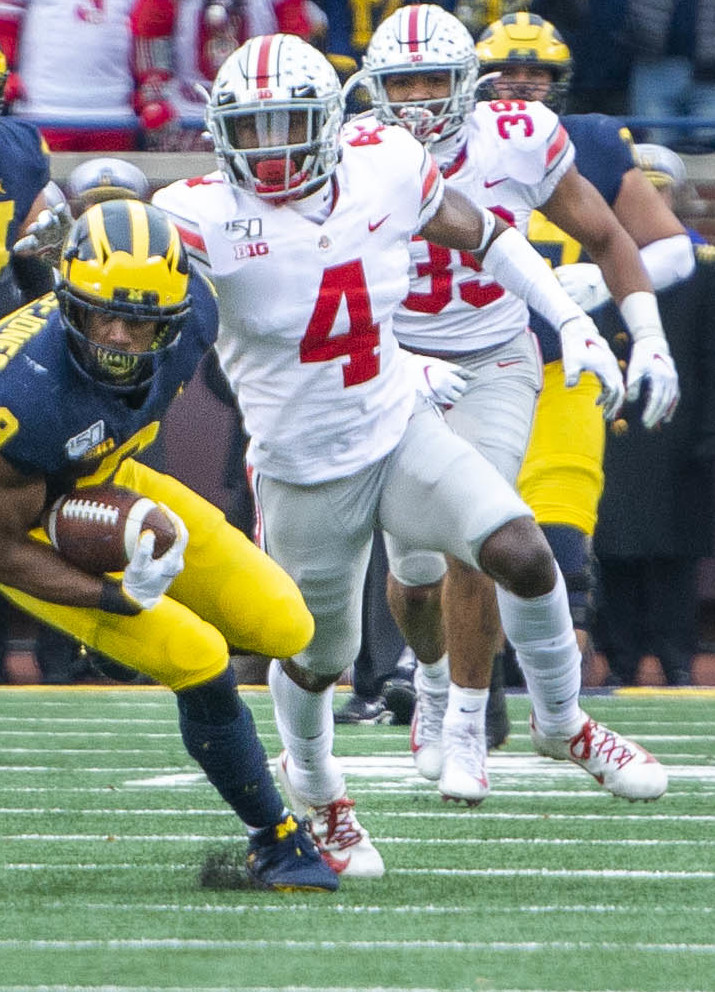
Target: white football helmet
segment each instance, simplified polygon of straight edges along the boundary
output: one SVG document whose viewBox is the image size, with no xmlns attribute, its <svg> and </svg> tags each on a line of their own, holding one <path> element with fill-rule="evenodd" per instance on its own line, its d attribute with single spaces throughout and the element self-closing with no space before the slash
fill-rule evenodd
<svg viewBox="0 0 715 992">
<path fill-rule="evenodd" d="M 445 138 L 456 132 L 476 103 L 475 90 L 478 73 L 478 62 L 471 34 L 457 18 L 435 4 L 411 4 L 398 9 L 378 26 L 363 57 L 363 77 L 377 117 L 384 123 L 405 125 L 422 143 Z M 385 78 L 397 74 L 431 73 L 448 71 L 451 76 L 450 95 L 445 99 L 398 103 L 390 102 L 385 86 Z"/>
<path fill-rule="evenodd" d="M 295 35 L 275 34 L 252 37 L 229 56 L 217 73 L 207 109 L 207 124 L 213 140 L 220 167 L 232 184 L 266 198 L 277 199 L 302 196 L 320 186 L 333 172 L 339 159 L 338 145 L 344 107 L 340 83 L 335 71 L 325 57 L 313 47 Z"/>
</svg>

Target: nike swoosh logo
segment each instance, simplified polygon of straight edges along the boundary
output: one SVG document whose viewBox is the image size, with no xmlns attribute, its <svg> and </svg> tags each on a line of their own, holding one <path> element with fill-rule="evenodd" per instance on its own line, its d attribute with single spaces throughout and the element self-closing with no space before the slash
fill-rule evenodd
<svg viewBox="0 0 715 992">
<path fill-rule="evenodd" d="M 335 872 L 339 874 L 346 870 L 350 863 L 351 859 L 351 855 L 347 855 L 346 859 L 341 859 L 334 856 L 329 852 L 325 850 L 320 851 L 323 862 Z"/>
<path fill-rule="evenodd" d="M 504 368 L 518 364 L 521 364 L 522 360 L 509 360 L 507 361 L 497 361 L 497 367 Z"/>
<path fill-rule="evenodd" d="M 598 343 L 592 339 L 586 339 L 585 344 L 586 348 L 593 347 L 598 347 Z"/>
<path fill-rule="evenodd" d="M 503 177 L 493 181 L 484 180 L 484 188 L 490 188 L 506 181 L 508 177 Z"/>
<path fill-rule="evenodd" d="M 376 222 L 368 222 L 368 227 L 370 232 L 374 232 L 392 215 L 389 213 Z"/>
<path fill-rule="evenodd" d="M 462 707 L 459 707 L 459 712 L 467 714 L 473 713 L 477 712 L 477 709 L 466 709 Z"/>
</svg>

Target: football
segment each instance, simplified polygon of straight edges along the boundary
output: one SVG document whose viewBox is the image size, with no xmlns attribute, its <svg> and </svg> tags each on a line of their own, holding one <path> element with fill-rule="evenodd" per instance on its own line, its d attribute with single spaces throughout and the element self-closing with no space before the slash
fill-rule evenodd
<svg viewBox="0 0 715 992">
<path fill-rule="evenodd" d="M 156 535 L 153 557 L 158 558 L 170 548 L 177 536 L 173 522 L 156 502 L 136 492 L 122 487 L 108 485 L 101 487 L 79 490 L 60 496 L 46 513 L 43 524 L 52 544 L 65 559 L 84 571 L 96 575 L 123 570 L 131 558 L 141 533 L 149 529 Z"/>
</svg>

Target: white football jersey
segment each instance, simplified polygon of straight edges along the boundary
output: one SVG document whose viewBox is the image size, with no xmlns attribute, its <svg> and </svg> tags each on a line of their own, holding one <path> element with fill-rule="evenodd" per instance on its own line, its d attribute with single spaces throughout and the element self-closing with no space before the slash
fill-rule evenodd
<svg viewBox="0 0 715 992">
<path fill-rule="evenodd" d="M 272 477 L 299 484 L 309 484 L 350 475 L 386 455 L 399 442 L 414 405 L 415 390 L 403 368 L 393 330 L 393 313 L 408 291 L 409 240 L 438 210 L 444 187 L 436 162 L 405 129 L 381 125 L 371 116 L 349 124 L 344 133 L 342 159 L 335 172 L 333 209 L 322 223 L 307 218 L 287 202 L 281 206 L 235 189 L 218 172 L 201 179 L 178 182 L 155 193 L 154 202 L 173 216 L 194 259 L 206 262 L 219 297 L 221 321 L 217 349 L 223 369 L 239 401 L 250 438 L 249 459 L 258 470 Z"/>
<path fill-rule="evenodd" d="M 107 123 L 134 126 L 136 120 L 132 107 L 134 84 L 132 69 L 133 50 L 129 16 L 134 0 L 103 0 L 99 3 L 88 0 L 28 0 L 22 30 L 18 68 L 25 86 L 28 99 L 15 103 L 14 114 L 31 119 L 52 119 L 63 125 L 95 122 L 98 128 Z"/>
<path fill-rule="evenodd" d="M 526 235 L 530 213 L 547 200 L 574 160 L 575 152 L 567 134 L 555 114 L 539 102 L 497 101 L 479 104 L 465 124 L 466 140 L 444 173 L 445 181 L 477 204 L 489 208 Z M 395 331 L 400 341 L 411 348 L 432 352 L 472 352 L 505 343 L 523 331 L 529 319 L 526 303 L 491 280 L 469 252 L 460 252 L 433 245 L 418 237 L 411 244 L 410 292 L 395 317 Z M 439 159 L 439 145 L 433 150 Z"/>
</svg>

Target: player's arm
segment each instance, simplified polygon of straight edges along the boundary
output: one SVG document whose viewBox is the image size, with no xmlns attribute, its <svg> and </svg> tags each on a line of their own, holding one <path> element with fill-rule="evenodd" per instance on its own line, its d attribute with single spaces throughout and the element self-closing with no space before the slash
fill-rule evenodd
<svg viewBox="0 0 715 992">
<path fill-rule="evenodd" d="M 46 497 L 46 486 L 43 478 L 23 475 L 0 455 L 0 581 L 38 598 L 63 605 L 98 607 L 102 593 L 102 579 L 85 573 L 63 560 L 51 545 L 43 544 L 28 537 L 28 531 L 39 525 Z"/>
<path fill-rule="evenodd" d="M 640 249 L 640 255 L 654 289 L 657 293 L 691 276 L 695 268 L 695 257 L 692 243 L 684 227 L 640 168 L 635 167 L 624 174 L 618 195 L 613 205 L 613 210 L 620 223 L 631 235 Z"/>
<path fill-rule="evenodd" d="M 158 558 L 153 558 L 154 536 L 150 531 L 142 534 L 120 581 L 105 576 L 96 577 L 77 568 L 60 556 L 52 546 L 33 540 L 27 532 L 40 524 L 46 498 L 46 485 L 41 477 L 27 477 L 17 470 L 0 455 L 0 581 L 38 598 L 61 605 L 98 608 L 106 612 L 131 616 L 156 605 L 184 564 L 183 555 L 189 536 L 182 521 L 172 513 L 171 518 L 177 531 L 177 537 L 171 548 Z"/>
<path fill-rule="evenodd" d="M 612 207 L 614 215 L 639 248 L 641 260 L 654 290 L 661 291 L 690 276 L 694 270 L 695 262 L 692 244 L 683 226 L 639 168 L 631 168 L 623 174 L 618 193 Z M 605 303 L 612 296 L 600 268 L 593 263 L 579 263 L 573 266 L 557 268 L 557 276 L 570 294 L 588 312 Z"/>
<path fill-rule="evenodd" d="M 420 233 L 430 241 L 453 249 L 473 251 L 485 271 L 492 275 L 497 283 L 518 296 L 559 330 L 561 336 L 566 384 L 570 386 L 577 382 L 582 371 L 593 371 L 600 379 L 603 389 L 599 400 L 608 419 L 615 416 L 624 399 L 624 387 L 617 360 L 591 320 L 563 289 L 544 260 L 520 233 L 490 211 L 477 206 L 454 189 L 446 187 L 439 208 Z"/>
<path fill-rule="evenodd" d="M 540 208 L 546 217 L 582 244 L 592 259 L 600 268 L 613 298 L 618 304 L 630 293 L 635 291 L 652 292 L 652 287 L 639 255 L 637 246 L 598 191 L 575 167 L 571 166 L 560 181 L 549 200 Z"/>
<path fill-rule="evenodd" d="M 643 415 L 643 423 L 649 428 L 672 418 L 680 396 L 677 375 L 663 330 L 654 291 L 635 242 L 595 187 L 572 166 L 563 177 L 542 210 L 549 219 L 583 244 L 594 262 L 601 270 L 606 284 L 618 306 L 625 325 L 634 343 L 627 373 L 627 396 L 630 401 L 636 399 L 644 386 L 648 386 L 648 400 Z"/>
</svg>

